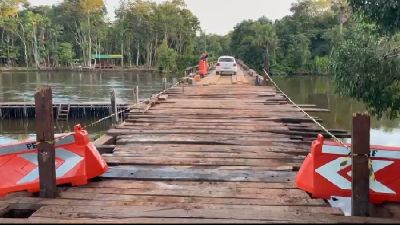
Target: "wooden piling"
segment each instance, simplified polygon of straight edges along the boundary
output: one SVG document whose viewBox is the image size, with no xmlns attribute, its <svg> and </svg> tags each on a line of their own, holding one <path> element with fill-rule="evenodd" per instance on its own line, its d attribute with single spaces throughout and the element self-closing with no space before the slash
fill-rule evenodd
<svg viewBox="0 0 400 225">
<path fill-rule="evenodd" d="M 118 123 L 118 114 L 117 110 L 116 97 L 115 90 L 112 90 L 111 95 L 111 113 L 115 115 L 112 118 L 112 120 L 113 124 Z"/>
<path fill-rule="evenodd" d="M 163 86 L 163 90 L 166 90 L 167 88 L 167 79 L 168 78 L 164 77 L 162 79 Z"/>
<path fill-rule="evenodd" d="M 138 104 L 139 102 L 139 86 L 136 86 L 133 90 L 133 98 L 134 104 Z"/>
<path fill-rule="evenodd" d="M 260 86 L 259 76 L 257 75 L 256 74 L 255 82 L 255 86 Z"/>
<path fill-rule="evenodd" d="M 40 196 L 47 198 L 54 198 L 57 196 L 56 181 L 55 154 L 54 134 L 53 117 L 52 91 L 50 87 L 42 87 L 35 95 L 35 103 L 36 117 L 35 121 L 38 156 L 39 175 L 40 189 Z"/>
<path fill-rule="evenodd" d="M 369 166 L 370 140 L 370 116 L 367 114 L 362 114 L 358 113 L 353 116 L 352 141 L 352 216 L 369 216 L 369 175 L 370 171 Z"/>
<path fill-rule="evenodd" d="M 28 106 L 24 105 L 23 110 L 23 114 L 24 118 L 28 118 L 27 107 Z"/>
</svg>

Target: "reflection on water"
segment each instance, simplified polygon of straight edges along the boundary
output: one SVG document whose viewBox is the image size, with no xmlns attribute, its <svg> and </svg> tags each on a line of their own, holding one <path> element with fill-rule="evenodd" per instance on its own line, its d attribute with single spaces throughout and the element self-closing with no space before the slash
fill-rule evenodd
<svg viewBox="0 0 400 225">
<path fill-rule="evenodd" d="M 0 102 L 23 102 L 21 101 L 33 102 L 36 89 L 43 85 L 48 85 L 52 87 L 54 100 L 52 101 L 56 103 L 80 102 L 87 101 L 97 101 L 108 102 L 110 98 L 110 92 L 114 89 L 116 90 L 117 98 L 120 102 L 132 101 L 133 87 L 137 85 L 140 87 L 140 98 L 147 97 L 154 93 L 162 90 L 162 75 L 157 73 L 133 72 L 106 72 L 90 73 L 68 72 L 24 72 L 22 73 L 0 73 Z M 169 75 L 168 80 L 171 85 L 172 79 Z"/>
<path fill-rule="evenodd" d="M 0 122 L 0 144 L 7 143 L 11 140 L 9 139 L 22 141 L 26 139 L 35 133 L 35 119 L 22 119 L 20 120 L 4 120 Z M 86 126 L 96 121 L 99 118 L 91 118 L 89 119 L 70 119 L 69 121 L 65 121 L 55 122 L 55 133 L 62 133 L 73 132 L 75 124 L 79 124 L 87 130 L 92 140 L 96 139 L 106 132 L 112 125 L 111 120 L 106 120 L 99 123 L 93 126 L 87 127 Z"/>
<path fill-rule="evenodd" d="M 298 104 L 314 104 L 321 108 L 326 108 L 332 111 L 329 113 L 312 113 L 312 115 L 317 116 L 323 119 L 323 124 L 329 128 L 344 129 L 351 131 L 352 123 L 352 115 L 356 112 L 365 112 L 366 108 L 364 104 L 348 98 L 342 98 L 335 94 L 335 88 L 334 83 L 330 77 L 322 77 L 278 77 L 274 78 L 282 90 Z M 390 120 L 386 118 L 379 120 L 373 117 L 371 119 L 371 144 L 394 146 L 400 146 L 400 120 Z"/>
<path fill-rule="evenodd" d="M 53 103 L 83 102 L 110 102 L 110 92 L 115 89 L 117 97 L 117 102 L 122 103 L 133 102 L 133 88 L 139 85 L 139 91 L 140 99 L 148 98 L 152 94 L 160 92 L 163 88 L 162 79 L 162 75 L 157 73 L 133 72 L 114 72 L 92 73 L 66 72 L 25 72 L 21 73 L 0 73 L 0 102 L 33 102 L 36 89 L 43 85 L 48 85 L 52 87 L 53 93 Z M 26 139 L 27 134 L 35 133 L 35 120 L 25 119 L 23 120 L 0 120 L 0 144 L 6 142 L 10 141 L 10 138 L 20 140 Z M 66 122 L 61 122 L 56 124 L 56 133 L 62 133 L 72 131 L 75 124 L 87 125 L 97 120 L 99 118 L 85 118 L 87 119 L 73 120 Z M 92 139 L 98 137 L 108 129 L 111 125 L 111 121 L 107 120 L 87 129 Z M 168 85 L 172 85 L 172 76 L 167 75 Z"/>
</svg>

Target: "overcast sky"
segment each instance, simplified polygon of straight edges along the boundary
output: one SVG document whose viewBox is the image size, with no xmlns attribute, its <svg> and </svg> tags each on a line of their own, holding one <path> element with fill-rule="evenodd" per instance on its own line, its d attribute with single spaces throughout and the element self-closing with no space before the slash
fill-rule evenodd
<svg viewBox="0 0 400 225">
<path fill-rule="evenodd" d="M 213 33 L 223 35 L 229 32 L 238 23 L 246 19 L 257 19 L 262 16 L 266 16 L 268 18 L 273 20 L 278 19 L 290 14 L 290 7 L 292 3 L 296 2 L 296 0 L 185 0 L 188 7 L 199 19 L 201 24 L 202 29 L 206 31 L 206 33 Z M 105 0 L 109 17 L 113 19 L 115 9 L 118 8 L 119 0 Z M 32 5 L 48 4 L 48 5 L 60 3 L 62 0 L 29 0 Z M 156 2 L 161 2 L 165 0 L 153 0 Z"/>
</svg>

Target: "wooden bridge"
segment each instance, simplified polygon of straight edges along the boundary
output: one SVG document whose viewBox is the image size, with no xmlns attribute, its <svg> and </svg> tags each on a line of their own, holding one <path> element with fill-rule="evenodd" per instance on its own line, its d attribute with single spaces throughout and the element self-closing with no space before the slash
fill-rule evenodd
<svg viewBox="0 0 400 225">
<path fill-rule="evenodd" d="M 131 111 L 124 123 L 113 128 L 97 143 L 110 167 L 109 171 L 100 178 L 83 187 L 64 187 L 60 189 L 60 197 L 55 199 L 42 199 L 21 193 L 10 195 L 2 200 L 3 217 L 11 217 L 18 212 L 24 212 L 26 219 L 2 218 L 0 222 L 13 222 L 24 223 L 35 222 L 58 223 L 130 222 L 135 223 L 206 223 L 210 222 L 229 223 L 322 223 L 399 222 L 399 220 L 378 218 L 344 217 L 340 210 L 329 206 L 327 202 L 319 199 L 313 199 L 306 193 L 296 188 L 294 184 L 294 178 L 306 155 L 310 150 L 310 142 L 321 129 L 306 117 L 271 86 L 255 86 L 255 77 L 241 70 L 237 76 L 218 76 L 213 74 L 194 85 L 169 89 L 166 93 L 169 97 L 162 100 L 150 101 L 146 104 Z M 388 217 L 399 216 L 398 208 L 390 206 L 386 208 L 380 208 L 375 212 Z M 348 134 L 337 130 L 336 134 Z"/>
</svg>

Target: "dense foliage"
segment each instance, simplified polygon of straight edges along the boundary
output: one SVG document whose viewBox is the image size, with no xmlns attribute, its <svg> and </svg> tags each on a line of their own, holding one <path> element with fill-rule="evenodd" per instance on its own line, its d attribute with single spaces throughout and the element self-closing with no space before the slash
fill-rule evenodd
<svg viewBox="0 0 400 225">
<path fill-rule="evenodd" d="M 199 52 L 205 49 L 196 49 L 196 33 L 200 29 L 198 19 L 187 9 L 183 0 L 177 0 L 167 1 L 160 4 L 144 0 L 129 0 L 121 1 L 121 5 L 116 14 L 116 19 L 113 23 L 106 20 L 106 9 L 103 0 L 64 0 L 59 4 L 52 6 L 43 6 L 33 7 L 28 4 L 26 0 L 2 0 L 0 10 L 0 65 L 7 66 L 23 66 L 48 67 L 67 66 L 77 63 L 88 67 L 97 62 L 91 58 L 93 54 L 124 54 L 124 60 L 121 64 L 125 66 L 131 65 L 153 67 L 159 65 L 172 70 L 178 65 L 182 67 L 195 64 L 198 60 Z M 172 60 L 174 65 L 165 67 L 171 60 L 165 57 L 165 44 L 167 45 L 168 55 L 177 56 Z M 177 60 L 185 62 L 178 64 Z M 160 63 L 159 60 L 168 60 Z M 162 51 L 159 56 L 158 50 Z"/>
<path fill-rule="evenodd" d="M 347 27 L 345 33 L 337 43 L 335 49 L 332 59 L 332 67 L 338 90 L 340 94 L 352 97 L 365 102 L 371 112 L 379 117 L 386 116 L 390 118 L 395 118 L 400 116 L 400 60 L 399 56 L 400 44 L 400 35 L 398 32 L 400 28 L 400 5 L 399 1 L 393 0 L 378 0 L 374 1 L 354 0 L 349 0 L 350 5 L 356 13 L 353 17 L 357 18 L 351 25 Z"/>
<path fill-rule="evenodd" d="M 382 32 L 396 32 L 400 27 L 400 1 L 396 0 L 349 0 L 349 4 L 354 11 L 361 14 L 369 22 L 373 22 L 379 24 Z"/>
<path fill-rule="evenodd" d="M 291 10 L 292 14 L 281 19 L 273 22 L 263 17 L 255 21 L 249 20 L 244 21 L 237 25 L 232 33 L 231 49 L 236 56 L 243 59 L 253 67 L 259 70 L 266 68 L 272 74 L 303 74 L 307 73 L 318 74 L 328 74 L 329 59 L 335 39 L 340 29 L 340 22 L 339 18 L 343 2 L 338 0 L 302 0 L 292 5 Z"/>
<path fill-rule="evenodd" d="M 398 57 L 386 57 L 388 51 L 395 42 L 398 47 L 400 43 L 398 38 L 380 37 L 375 31 L 375 27 L 361 24 L 355 24 L 347 30 L 344 34 L 343 40 L 338 45 L 332 57 L 333 65 L 333 70 L 337 84 L 338 92 L 344 95 L 353 97 L 366 103 L 372 113 L 380 117 L 386 112 L 390 118 L 397 117 L 400 106 L 400 62 Z"/>
</svg>

